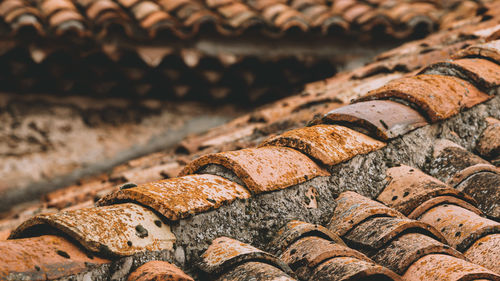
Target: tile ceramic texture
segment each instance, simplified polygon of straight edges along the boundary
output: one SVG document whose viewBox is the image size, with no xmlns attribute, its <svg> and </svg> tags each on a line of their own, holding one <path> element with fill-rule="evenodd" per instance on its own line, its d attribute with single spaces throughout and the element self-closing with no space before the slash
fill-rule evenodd
<svg viewBox="0 0 500 281">
<path fill-rule="evenodd" d="M 236 148 L 226 153 L 213 138 L 221 135 L 216 133 L 195 145 L 194 154 L 181 160 L 188 165 L 181 174 L 186 176 L 158 182 L 123 186 L 101 201 L 101 206 L 43 215 L 28 220 L 11 235 L 12 240 L 0 241 L 0 248 L 16 255 L 10 260 L 23 260 L 15 265 L 4 261 L 1 274 L 44 274 L 39 279 L 55 279 L 87 270 L 86 263 L 104 264 L 110 261 L 86 255 L 89 251 L 99 256 L 127 256 L 142 251 L 173 249 L 175 238 L 170 231 L 171 224 L 180 224 L 202 212 L 217 212 L 221 206 L 239 200 L 245 201 L 264 192 L 276 192 L 316 177 L 329 176 L 325 166 L 329 153 L 339 146 L 339 139 L 357 145 L 355 153 L 346 155 L 341 161 L 377 149 L 394 137 L 409 132 L 414 124 L 423 123 L 422 116 L 430 123 L 442 121 L 493 97 L 491 89 L 496 82 L 494 74 L 479 68 L 478 59 L 484 59 L 498 64 L 498 40 L 484 43 L 472 44 L 456 56 L 458 63 L 452 66 L 441 64 L 438 73 L 426 74 L 408 73 L 378 81 L 380 72 L 366 72 L 361 75 L 378 83 L 368 94 L 338 112 L 359 114 L 341 125 L 321 124 L 293 131 L 312 119 L 315 114 L 326 115 L 333 109 L 320 106 L 323 102 L 338 108 L 340 103 L 330 102 L 336 96 L 332 92 L 329 100 L 311 93 L 281 101 L 277 107 L 247 115 L 218 131 L 229 133 L 239 125 L 244 137 L 255 136 L 248 142 L 259 146 L 272 132 L 288 146 L 299 140 L 302 145 L 292 148 L 272 143 L 256 148 Z M 327 228 L 294 222 L 279 233 L 285 237 L 269 245 L 275 255 L 228 237 L 216 238 L 202 256 L 199 269 L 217 280 L 246 280 L 263 276 L 269 280 L 294 280 L 301 274 L 311 272 L 310 280 L 328 280 L 340 272 L 344 274 L 335 278 L 346 280 L 384 275 L 387 280 L 444 280 L 498 280 L 498 222 L 492 219 L 494 214 L 484 203 L 486 199 L 469 190 L 467 180 L 478 175 L 489 180 L 494 173 L 489 162 L 449 142 L 434 146 L 435 159 L 449 159 L 442 163 L 430 158 L 429 173 L 438 179 L 430 177 L 411 167 L 388 170 L 388 185 L 375 201 L 352 192 L 340 194 Z M 71 15 L 74 6 L 98 23 L 126 21 L 131 18 L 146 27 L 157 19 L 167 23 L 172 15 L 191 5 L 187 2 L 168 8 L 175 12 L 166 14 L 163 2 L 135 1 L 80 1 L 76 2 L 59 2 L 56 10 Z M 238 20 L 252 18 L 255 11 L 266 10 L 268 20 L 281 27 L 301 25 L 305 19 L 282 5 L 260 6 L 248 10 L 244 4 L 220 1 L 212 3 L 210 12 L 233 20 L 232 25 L 238 26 Z M 8 23 L 37 25 L 42 18 L 58 14 L 46 7 L 43 15 L 36 9 L 26 9 L 27 2 L 10 0 L 2 2 L 1 16 L 17 9 L 20 16 L 16 16 Z M 434 36 L 414 44 L 416 55 L 431 46 L 447 46 L 437 61 L 430 57 L 425 63 L 439 63 L 455 52 L 448 38 Z M 217 176 L 197 173 L 204 165 L 220 165 L 235 173 L 245 187 Z M 344 9 L 352 20 L 366 20 L 362 15 L 367 5 L 342 6 L 339 0 L 335 9 Z M 360 78 L 352 73 L 321 82 L 331 88 L 335 83 L 369 87 L 353 81 Z M 374 118 L 379 114 L 385 117 L 398 107 L 410 119 L 396 122 Z M 381 111 L 367 117 L 355 112 L 354 106 L 360 106 L 373 103 Z M 219 152 L 190 161 L 203 153 L 199 147 L 206 142 Z M 397 4 L 391 14 L 410 17 L 413 13 L 402 4 Z M 37 229 L 53 235 L 52 228 L 67 234 L 73 240 L 65 240 L 62 236 L 32 235 Z M 338 133 L 339 128 L 350 128 L 338 139 L 325 135 L 319 128 Z M 51 278 L 48 267 L 61 262 L 68 271 L 61 270 Z M 166 265 L 157 267 L 152 264 L 148 272 L 161 274 L 173 268 Z M 453 187 L 448 181 L 461 171 L 466 178 Z M 291 125 L 272 130 L 268 127 L 284 120 L 294 120 Z M 383 56 L 404 56 L 406 51 L 401 49 Z M 262 124 L 257 130 L 243 130 L 247 124 Z M 79 18 L 72 18 L 70 26 L 78 29 Z M 378 131 L 380 140 L 371 139 L 367 134 Z M 33 254 L 33 250 L 41 244 L 48 249 Z M 493 24 L 480 23 L 483 32 Z M 495 65 L 484 63 L 488 70 L 495 71 Z M 300 251 L 307 254 L 303 257 L 293 256 Z M 365 150 L 367 143 L 379 145 Z M 478 31 L 463 29 L 465 35 Z M 130 13 L 123 13 L 123 7 L 130 7 Z M 266 127 L 271 133 L 262 133 Z M 328 140 L 328 147 L 321 139 Z M 442 69 L 450 67 L 450 73 Z M 295 113 L 303 109 L 303 115 Z M 498 199 L 494 193 L 490 198 Z"/>
<path fill-rule="evenodd" d="M 132 273 L 128 276 L 127 281 L 148 281 L 157 280 L 180 281 L 195 281 L 180 269 L 174 265 L 170 263 L 162 261 L 152 261 L 147 263 L 146 263 L 138 268 Z"/>
</svg>

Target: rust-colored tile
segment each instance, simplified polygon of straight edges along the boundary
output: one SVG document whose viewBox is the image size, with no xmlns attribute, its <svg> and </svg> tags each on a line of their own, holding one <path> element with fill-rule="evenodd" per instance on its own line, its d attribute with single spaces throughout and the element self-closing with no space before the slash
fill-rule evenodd
<svg viewBox="0 0 500 281">
<path fill-rule="evenodd" d="M 478 264 L 487 268 L 500 275 L 500 261 L 499 257 L 500 251 L 500 234 L 490 234 L 479 239 L 468 248 L 464 253 L 468 260 L 474 263 Z"/>
<path fill-rule="evenodd" d="M 45 215 L 39 215 L 26 221 L 13 231 L 10 238 L 19 238 L 35 236 L 45 233 L 50 233 L 53 228 L 62 232 L 79 242 L 82 246 L 90 251 L 104 255 L 128 256 L 140 251 L 172 249 L 176 238 L 170 230 L 170 226 L 162 223 L 160 218 L 151 211 L 139 205 L 127 203 L 117 205 L 68 211 Z"/>
<path fill-rule="evenodd" d="M 412 219 L 417 219 L 424 213 L 437 205 L 448 204 L 456 205 L 468 210 L 479 215 L 483 215 L 483 212 L 477 208 L 473 205 L 463 200 L 456 197 L 448 196 L 439 196 L 428 200 L 421 204 L 417 207 L 409 214 L 407 216 Z"/>
<path fill-rule="evenodd" d="M 105 205 L 114 204 L 118 202 L 135 202 L 150 207 L 170 220 L 178 220 L 197 213 L 220 207 L 222 204 L 231 202 L 237 199 L 244 199 L 250 197 L 249 191 L 237 184 L 218 176 L 210 175 L 192 175 L 183 177 L 170 179 L 143 184 L 138 186 L 119 190 L 106 196 L 99 201 L 97 205 Z"/>
<path fill-rule="evenodd" d="M 202 255 L 199 267 L 204 271 L 211 274 L 218 274 L 228 269 L 248 261 L 257 260 L 263 261 L 276 267 L 282 270 L 283 272 L 293 274 L 290 268 L 284 263 L 273 255 L 262 251 L 252 246 L 230 238 L 225 237 L 221 237 L 212 241 L 212 243 Z"/>
<path fill-rule="evenodd" d="M 271 249 L 272 253 L 278 256 L 289 247 L 289 245 L 300 239 L 304 237 L 311 236 L 315 236 L 320 237 L 327 240 L 332 241 L 337 244 L 345 245 L 342 239 L 334 233 L 323 226 L 300 221 L 293 220 L 288 223 L 282 228 L 278 231 L 277 236 L 270 244 L 267 248 Z"/>
<path fill-rule="evenodd" d="M 485 59 L 472 59 L 459 59 L 454 61 L 437 63 L 429 66 L 420 72 L 420 74 L 434 74 L 449 75 L 464 79 L 470 82 L 480 89 L 485 91 L 490 94 L 494 94 L 500 84 L 500 65 Z"/>
<path fill-rule="evenodd" d="M 151 261 L 144 264 L 138 268 L 134 271 L 128 276 L 127 281 L 162 281 L 194 281 L 194 279 L 189 276 L 176 266 L 168 262 L 162 261 Z"/>
<path fill-rule="evenodd" d="M 448 180 L 448 184 L 452 186 L 457 187 L 461 183 L 468 178 L 469 178 L 475 174 L 484 172 L 489 173 L 499 174 L 500 176 L 500 170 L 498 169 L 494 166 L 490 164 L 477 164 L 470 166 L 463 169 L 456 173 Z"/>
<path fill-rule="evenodd" d="M 422 215 L 419 220 L 433 226 L 448 240 L 448 244 L 453 247 L 462 252 L 466 249 L 479 238 L 485 235 L 495 233 L 500 233 L 500 223 L 494 221 L 480 216 L 459 206 L 445 204 L 434 207 Z"/>
<path fill-rule="evenodd" d="M 328 172 L 321 168 L 310 159 L 303 154 L 295 150 L 289 148 L 268 146 L 259 148 L 249 149 L 211 154 L 203 156 L 193 161 L 186 166 L 180 175 L 184 175 L 196 173 L 200 169 L 205 166 L 211 164 L 221 165 L 235 173 L 245 184 L 248 189 L 254 193 L 258 193 L 277 190 L 286 188 L 290 186 L 304 182 L 318 176 L 329 176 Z"/>
<path fill-rule="evenodd" d="M 338 163 L 346 161 L 359 154 L 365 154 L 381 148 L 385 146 L 385 144 L 348 128 L 342 126 L 332 125 L 317 125 L 315 126 L 302 128 L 288 131 L 278 136 L 272 137 L 265 141 L 261 146 L 282 146 L 294 148 L 326 165 L 334 165 Z"/>
<path fill-rule="evenodd" d="M 330 259 L 337 257 L 351 257 L 368 262 L 372 262 L 369 258 L 359 252 L 352 249 L 344 245 L 318 237 L 311 236 L 300 239 L 288 247 L 279 258 L 288 264 L 301 280 L 307 280 L 317 266 Z"/>
<path fill-rule="evenodd" d="M 426 121 L 418 112 L 407 106 L 391 101 L 370 101 L 352 104 L 332 110 L 323 117 L 320 122 L 326 124 L 343 124 L 350 127 L 360 128 L 372 135 L 384 140 L 388 140 L 405 134 L 419 127 L 427 125 Z"/>
<path fill-rule="evenodd" d="M 424 256 L 431 254 L 437 254 L 437 253 L 450 255 L 459 258 L 464 259 L 464 256 L 459 252 L 447 245 L 443 244 L 436 240 L 420 233 L 407 233 L 395 239 L 374 255 L 372 257 L 373 260 L 379 264 L 384 266 L 392 270 L 398 274 L 403 275 L 411 264 Z"/>
<path fill-rule="evenodd" d="M 358 101 L 363 101 L 383 99 L 400 99 L 413 104 L 421 110 L 432 123 L 446 119 L 457 114 L 463 109 L 469 108 L 488 100 L 492 97 L 480 91 L 468 82 L 455 77 L 438 75 L 419 75 L 409 78 L 403 78 L 389 82 L 388 84 L 378 89 L 368 93 L 365 97 L 360 98 Z"/>
<path fill-rule="evenodd" d="M 448 185 L 426 174 L 415 168 L 403 165 L 391 168 L 385 171 L 389 182 L 376 199 L 406 215 L 408 215 L 427 200 L 440 196 L 449 196 L 456 197 L 474 205 L 475 201 L 470 197 L 452 188 Z"/>
<path fill-rule="evenodd" d="M 328 226 L 329 229 L 341 236 L 345 235 L 348 232 L 354 227 L 363 221 L 371 217 L 378 216 L 384 216 L 400 218 L 405 218 L 402 214 L 397 211 L 377 202 L 351 191 L 347 191 L 340 194 L 336 201 L 337 205 L 335 209 L 332 217 Z"/>
<path fill-rule="evenodd" d="M 412 281 L 433 280 L 447 280 L 451 281 L 472 280 L 486 279 L 487 280 L 500 280 L 500 276 L 478 265 L 448 255 L 436 254 L 431 254 L 423 257 L 411 265 L 403 276 L 404 280 Z"/>
<path fill-rule="evenodd" d="M 368 252 L 379 249 L 388 242 L 396 238 L 403 233 L 408 233 L 409 231 L 419 233 L 423 233 L 438 240 L 443 243 L 447 244 L 446 240 L 441 233 L 440 233 L 429 224 L 421 221 L 417 221 L 405 218 L 383 217 L 375 217 L 361 223 L 344 236 L 342 237 L 346 240 L 362 248 L 361 251 L 366 251 Z"/>
<path fill-rule="evenodd" d="M 381 280 L 389 280 L 398 281 L 402 280 L 400 276 L 388 269 L 379 265 L 354 258 L 348 257 L 339 257 L 331 259 L 320 265 L 317 268 L 309 279 L 310 280 L 322 281 L 339 280 L 373 280 L 370 278 L 381 278 Z"/>
<path fill-rule="evenodd" d="M 29 278 L 29 280 L 52 280 L 77 274 L 88 270 L 90 266 L 101 264 L 109 263 L 110 261 L 92 256 L 86 253 L 66 239 L 58 236 L 47 235 L 31 238 L 0 241 L 0 251 L 3 255 L 0 259 L 0 279 L 5 280 L 20 280 L 19 278 Z"/>
<path fill-rule="evenodd" d="M 250 261 L 239 265 L 223 274 L 218 278 L 212 280 L 217 281 L 248 281 L 253 280 L 276 281 L 295 281 L 295 279 L 281 270 L 269 264 L 262 262 L 254 261 Z"/>
<path fill-rule="evenodd" d="M 489 172 L 481 172 L 473 174 L 455 187 L 474 198 L 478 203 L 477 207 L 481 210 L 488 216 L 496 220 L 500 220 L 500 174 Z"/>
<path fill-rule="evenodd" d="M 500 40 L 495 40 L 497 41 L 492 41 L 487 43 L 476 45 L 471 46 L 457 53 L 454 58 L 458 59 L 459 58 L 476 57 L 480 57 L 489 59 L 498 63 L 500 63 Z"/>
<path fill-rule="evenodd" d="M 492 159 L 500 157 L 500 120 L 489 118 L 496 121 L 492 121 L 488 126 L 482 133 L 477 144 L 476 149 L 482 156 L 488 159 Z"/>
</svg>

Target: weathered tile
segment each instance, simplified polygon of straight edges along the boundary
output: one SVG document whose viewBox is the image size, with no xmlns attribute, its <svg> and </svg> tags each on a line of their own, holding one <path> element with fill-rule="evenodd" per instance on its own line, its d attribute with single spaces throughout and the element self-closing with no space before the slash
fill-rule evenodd
<svg viewBox="0 0 500 281">
<path fill-rule="evenodd" d="M 151 261 L 144 264 L 135 270 L 128 276 L 127 280 L 130 281 L 191 281 L 195 280 L 189 276 L 180 269 L 174 265 L 168 262 L 160 261 Z"/>
<path fill-rule="evenodd" d="M 278 268 L 271 265 L 263 262 L 253 261 L 248 261 L 231 269 L 219 277 L 212 280 L 219 281 L 252 281 L 256 280 L 271 281 L 294 281 L 296 280 Z"/>
<path fill-rule="evenodd" d="M 489 124 L 485 130 L 482 133 L 477 144 L 476 149 L 481 155 L 487 159 L 494 159 L 500 157 L 500 120 L 492 118 L 488 118 Z"/>
<path fill-rule="evenodd" d="M 293 273 L 289 267 L 283 262 L 274 256 L 258 249 L 252 246 L 230 238 L 225 237 L 221 237 L 212 241 L 212 243 L 208 248 L 201 256 L 201 260 L 199 264 L 200 269 L 210 274 L 217 274 L 241 264 L 245 262 L 259 260 L 272 265 L 286 273 L 293 275 Z"/>
<path fill-rule="evenodd" d="M 470 246 L 464 253 L 468 260 L 474 263 L 478 264 L 487 268 L 500 275 L 500 261 L 499 257 L 500 239 L 500 234 L 491 234 L 483 237 L 479 239 Z"/>
<path fill-rule="evenodd" d="M 465 49 L 458 52 L 454 57 L 456 59 L 460 58 L 475 57 L 480 57 L 489 59 L 498 63 L 500 63 L 500 40 L 495 40 L 497 41 L 492 41 L 487 43 L 475 45 L 469 47 Z"/>
<path fill-rule="evenodd" d="M 306 222 L 293 220 L 288 223 L 278 231 L 275 239 L 270 243 L 268 247 L 272 252 L 274 254 L 278 256 L 284 251 L 293 243 L 301 238 L 314 235 L 341 245 L 345 245 L 342 239 L 334 233 L 326 228 L 320 225 L 308 223 Z"/>
<path fill-rule="evenodd" d="M 289 148 L 268 146 L 259 148 L 234 151 L 205 155 L 193 161 L 187 165 L 180 175 L 184 175 L 196 173 L 200 169 L 205 166 L 211 164 L 221 165 L 235 173 L 242 181 L 251 192 L 258 193 L 283 189 L 293 185 L 298 184 L 319 176 L 327 176 L 329 174 L 310 159 L 298 151 Z"/>
<path fill-rule="evenodd" d="M 478 280 L 482 279 L 489 280 L 500 280 L 500 276 L 480 266 L 448 255 L 436 254 L 431 254 L 423 257 L 411 265 L 403 276 L 404 280 L 412 281 L 431 280 L 447 280 L 451 281 L 468 280 Z"/>
<path fill-rule="evenodd" d="M 378 195 L 377 200 L 399 211 L 405 215 L 412 213 L 415 209 L 428 200 L 440 196 L 450 196 L 458 198 L 474 205 L 475 201 L 470 197 L 454 189 L 448 185 L 426 174 L 415 168 L 404 165 L 389 168 L 386 172 L 388 183 L 382 192 Z"/>
<path fill-rule="evenodd" d="M 470 108 L 478 104 L 486 101 L 492 97 L 480 91 L 468 82 L 455 77 L 438 75 L 427 75 L 423 74 L 408 78 L 403 78 L 392 81 L 380 88 L 370 92 L 364 97 L 357 100 L 362 101 L 386 99 L 392 99 L 401 100 L 417 107 L 428 118 L 430 122 L 435 122 L 446 119 L 459 113 L 463 109 Z"/>
<path fill-rule="evenodd" d="M 235 183 L 218 176 L 212 175 L 192 175 L 183 177 L 170 179 L 143 184 L 136 187 L 121 189 L 110 194 L 102 198 L 97 205 L 108 205 L 123 202 L 135 202 L 153 209 L 170 220 L 178 220 L 194 214 L 217 208 L 226 203 L 232 202 L 237 199 L 245 199 L 250 197 L 249 193 L 246 189 Z"/>
<path fill-rule="evenodd" d="M 427 211 L 434 207 L 439 205 L 446 204 L 456 205 L 468 210 L 481 216 L 484 213 L 473 205 L 463 200 L 456 197 L 448 196 L 439 196 L 428 200 L 421 204 L 417 207 L 409 214 L 407 216 L 412 219 L 417 219 L 423 214 Z"/>
<path fill-rule="evenodd" d="M 465 259 L 461 253 L 452 248 L 447 245 L 443 244 L 436 240 L 420 233 L 408 233 L 396 238 L 374 255 L 371 257 L 375 262 L 388 268 L 400 275 L 403 275 L 411 264 L 424 256 L 431 254 L 444 254 L 454 256 L 461 259 Z"/>
<path fill-rule="evenodd" d="M 399 218 L 405 218 L 402 214 L 395 210 L 377 202 L 351 191 L 347 191 L 340 194 L 336 201 L 337 205 L 335 209 L 332 217 L 328 226 L 329 229 L 341 236 L 345 235 L 357 225 L 366 219 L 377 216 L 385 216 Z"/>
<path fill-rule="evenodd" d="M 0 259 L 0 279 L 5 280 L 52 280 L 77 274 L 88 271 L 92 266 L 102 264 L 109 263 L 110 261 L 93 256 L 85 252 L 65 238 L 51 235 L 45 235 L 31 238 L 0 241 L 0 251 L 3 255 Z"/>
<path fill-rule="evenodd" d="M 308 236 L 300 239 L 288 247 L 279 258 L 288 264 L 301 280 L 307 280 L 309 276 L 311 276 L 317 266 L 328 260 L 338 257 L 351 257 L 368 262 L 372 262 L 369 258 L 357 251 L 347 247 L 347 246 L 315 236 Z"/>
<path fill-rule="evenodd" d="M 449 245 L 462 252 L 464 251 L 479 238 L 487 234 L 500 233 L 500 223 L 494 221 L 480 216 L 459 206 L 445 204 L 434 207 L 422 215 L 418 220 L 433 226 L 435 228 L 445 237 Z"/>
<path fill-rule="evenodd" d="M 368 252 L 380 249 L 383 246 L 390 241 L 400 236 L 401 234 L 410 232 L 421 233 L 434 238 L 443 243 L 447 244 L 446 240 L 441 233 L 440 233 L 429 224 L 425 223 L 425 221 L 417 221 L 405 218 L 383 217 L 375 217 L 361 223 L 344 236 L 343 237 L 348 243 L 352 243 L 360 246 L 360 251 L 364 251 Z"/>
<path fill-rule="evenodd" d="M 420 72 L 420 74 L 437 74 L 454 76 L 468 81 L 480 89 L 481 89 L 490 94 L 496 93 L 497 89 L 500 85 L 500 65 L 485 59 L 477 59 L 471 58 L 469 59 L 459 59 L 454 61 L 437 63 L 429 66 Z"/>
<path fill-rule="evenodd" d="M 298 150 L 312 158 L 326 165 L 334 165 L 338 163 L 346 161 L 359 154 L 365 154 L 381 148 L 385 146 L 385 144 L 348 128 L 342 126 L 332 125 L 317 125 L 315 126 L 302 128 L 289 131 L 277 136 L 269 138 L 260 146 L 283 146 L 293 148 Z"/>
<path fill-rule="evenodd" d="M 20 238 L 36 236 L 46 233 L 50 233 L 54 229 L 67 235 L 79 242 L 83 247 L 92 252 L 101 254 L 105 256 L 127 256 L 142 251 L 165 250 L 172 249 L 175 241 L 175 236 L 170 230 L 170 226 L 163 223 L 159 217 L 150 210 L 135 204 L 127 203 L 117 205 L 76 210 L 36 216 L 26 221 L 13 231 L 10 238 Z"/>
<path fill-rule="evenodd" d="M 398 281 L 402 280 L 400 276 L 388 269 L 379 265 L 354 258 L 348 257 L 340 257 L 336 258 L 333 258 L 318 266 L 309 280 L 325 281 L 336 280 L 371 280 L 371 278 L 381 278 L 381 280 L 388 280 Z"/>
<path fill-rule="evenodd" d="M 389 140 L 405 134 L 417 128 L 424 126 L 428 124 L 425 119 L 415 110 L 405 105 L 391 101 L 382 100 L 361 102 L 345 106 L 332 110 L 317 121 L 326 124 L 341 124 L 353 128 L 359 128 L 360 130 L 383 140 Z"/>
</svg>

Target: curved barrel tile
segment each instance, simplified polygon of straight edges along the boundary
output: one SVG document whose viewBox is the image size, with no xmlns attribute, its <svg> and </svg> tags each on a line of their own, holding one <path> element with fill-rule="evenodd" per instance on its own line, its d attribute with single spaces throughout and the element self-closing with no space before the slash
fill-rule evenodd
<svg viewBox="0 0 500 281">
<path fill-rule="evenodd" d="M 448 196 L 439 196 L 428 200 L 421 204 L 416 208 L 409 214 L 408 213 L 408 218 L 417 219 L 423 214 L 434 207 L 439 205 L 448 204 L 459 206 L 476 214 L 480 216 L 483 215 L 482 211 L 478 209 L 473 205 L 456 197 Z"/>
<path fill-rule="evenodd" d="M 353 130 L 342 126 L 332 125 L 317 125 L 315 126 L 302 128 L 288 131 L 278 136 L 272 137 L 264 142 L 261 146 L 266 146 L 268 145 L 289 147 L 298 150 L 312 158 L 319 161 L 323 164 L 330 166 L 346 161 L 357 155 L 364 154 L 382 148 L 385 144 Z"/>
<path fill-rule="evenodd" d="M 475 45 L 466 48 L 460 51 L 452 57 L 456 58 L 479 57 L 487 58 L 500 64 L 500 40 L 495 40 L 497 41 L 492 41 L 487 43 Z"/>
<path fill-rule="evenodd" d="M 497 281 L 500 280 L 500 276 L 491 271 L 490 271 L 483 267 L 448 255 L 436 254 L 430 254 L 432 255 L 427 255 L 420 259 L 410 266 L 403 276 L 404 280 L 412 281 L 433 280 L 465 281 L 473 281 L 481 279 Z"/>
<path fill-rule="evenodd" d="M 302 238 L 291 245 L 288 248 L 279 258 L 288 264 L 301 280 L 307 280 L 317 266 L 330 259 L 338 257 L 351 257 L 368 262 L 372 262 L 369 258 L 359 252 L 341 244 L 318 237 L 311 236 Z"/>
<path fill-rule="evenodd" d="M 180 269 L 174 265 L 168 262 L 162 261 L 151 261 L 144 264 L 138 268 L 128 276 L 127 281 L 151 281 L 155 280 L 182 281 L 194 281 L 194 279 L 187 275 Z"/>
<path fill-rule="evenodd" d="M 258 249 L 252 246 L 230 238 L 225 237 L 221 237 L 212 241 L 212 243 L 208 248 L 201 256 L 201 261 L 199 264 L 200 269 L 210 274 L 219 274 L 224 271 L 248 261 L 259 261 L 273 265 L 285 273 L 293 275 L 293 273 L 287 265 L 274 256 Z"/>
<path fill-rule="evenodd" d="M 477 144 L 476 149 L 480 154 L 480 155 L 489 159 L 494 159 L 500 157 L 500 120 L 492 118 L 486 118 L 489 124 L 485 130 L 482 133 Z"/>
<path fill-rule="evenodd" d="M 466 109 L 488 100 L 493 97 L 480 91 L 468 82 L 452 76 L 432 75 L 421 74 L 410 78 L 401 78 L 390 82 L 384 86 L 376 90 L 370 92 L 365 96 L 356 101 L 362 101 L 388 99 L 402 100 L 415 106 L 433 123 L 446 119 L 459 113 L 462 109 Z"/>
<path fill-rule="evenodd" d="M 401 277 L 390 270 L 379 265 L 354 258 L 348 257 L 337 257 L 329 260 L 318 266 L 318 268 L 314 271 L 312 275 L 308 280 L 322 281 L 339 280 L 344 281 L 367 280 L 371 280 L 371 278 L 378 278 L 385 281 L 402 281 Z"/>
<path fill-rule="evenodd" d="M 110 263 L 108 260 L 95 257 L 85 252 L 65 238 L 51 235 L 46 235 L 32 238 L 0 241 L 0 251 L 2 254 L 0 258 L 0 280 L 52 280 L 69 276 L 88 271 L 95 265 Z"/>
<path fill-rule="evenodd" d="M 472 196 L 479 202 L 478 207 L 480 209 L 489 217 L 496 220 L 500 220 L 500 175 L 496 173 L 486 172 L 480 172 L 482 173 L 477 173 L 469 177 L 458 185 L 456 188 Z"/>
<path fill-rule="evenodd" d="M 322 226 L 305 222 L 299 221 L 291 221 L 278 231 L 277 236 L 274 240 L 270 243 L 269 248 L 274 254 L 278 256 L 282 254 L 291 244 L 304 237 L 310 236 L 314 236 L 322 238 L 340 245 L 345 245 L 342 239 L 333 232 Z"/>
<path fill-rule="evenodd" d="M 135 187 L 119 190 L 104 197 L 97 203 L 100 205 L 108 205 L 123 202 L 135 202 L 153 209 L 170 220 L 178 220 L 197 213 L 220 207 L 222 204 L 231 202 L 237 199 L 245 199 L 250 197 L 249 193 L 246 189 L 235 183 L 218 176 L 212 175 L 192 175 L 183 177 L 170 179 L 143 184 Z"/>
<path fill-rule="evenodd" d="M 488 173 L 492 173 L 499 174 L 500 176 L 500 170 L 494 166 L 489 164 L 476 164 L 472 166 L 470 166 L 460 171 L 455 174 L 448 180 L 448 184 L 449 184 L 455 187 L 459 186 L 461 183 L 475 174 L 484 172 Z"/>
<path fill-rule="evenodd" d="M 180 174 L 182 175 L 193 174 L 205 166 L 211 164 L 221 165 L 235 173 L 243 182 L 249 190 L 255 193 L 259 193 L 278 190 L 286 188 L 290 186 L 304 182 L 318 176 L 327 176 L 330 174 L 320 167 L 305 155 L 293 149 L 284 147 L 265 146 L 259 148 L 245 149 L 234 151 L 205 155 L 189 163 Z"/>
<path fill-rule="evenodd" d="M 351 191 L 347 191 L 340 194 L 336 201 L 337 205 L 333 215 L 328 226 L 328 228 L 340 236 L 344 235 L 361 222 L 369 218 L 376 216 L 383 216 L 401 218 L 405 218 L 402 214 L 395 210 L 375 201 Z"/>
<path fill-rule="evenodd" d="M 377 200 L 397 210 L 406 215 L 408 215 L 428 200 L 441 196 L 448 196 L 455 197 L 474 205 L 475 201 L 471 197 L 452 188 L 448 185 L 426 174 L 415 168 L 406 165 L 402 165 L 397 167 L 389 168 L 386 172 L 389 181 L 383 191 L 378 195 Z"/>
<path fill-rule="evenodd" d="M 219 281 L 253 281 L 257 280 L 272 281 L 294 281 L 296 280 L 278 268 L 266 263 L 260 262 L 250 261 L 239 265 L 223 274 L 218 278 L 212 280 Z"/>
<path fill-rule="evenodd" d="M 479 239 L 467 249 L 464 253 L 468 260 L 474 263 L 478 264 L 487 268 L 499 274 L 500 274 L 500 260 L 499 256 L 500 242 L 500 234 L 490 234 Z"/>
<path fill-rule="evenodd" d="M 361 102 L 344 106 L 333 110 L 329 112 L 323 117 L 317 121 L 317 123 L 328 124 L 340 124 L 352 128 L 357 129 L 361 128 L 361 131 L 365 131 L 371 135 L 383 140 L 389 140 L 405 134 L 417 128 L 424 126 L 428 124 L 425 119 L 415 110 L 405 105 L 396 102 L 385 100 Z"/>
<path fill-rule="evenodd" d="M 104 255 L 121 256 L 127 256 L 143 251 L 167 250 L 172 249 L 175 238 L 168 225 L 162 223 L 160 218 L 149 209 L 135 204 L 128 203 L 117 205 L 83 209 L 36 216 L 26 221 L 12 232 L 10 239 L 36 236 L 46 233 L 50 233 L 54 230 L 61 232 L 73 238 L 89 251 Z"/>
<path fill-rule="evenodd" d="M 371 257 L 375 262 L 388 268 L 401 275 L 403 275 L 411 264 L 424 256 L 431 254 L 445 254 L 457 257 L 458 258 L 464 259 L 464 256 L 459 252 L 447 245 L 443 244 L 436 240 L 420 233 L 407 233 L 395 239 L 374 255 Z"/>
<path fill-rule="evenodd" d="M 500 223 L 491 220 L 480 216 L 459 206 L 446 204 L 434 207 L 422 215 L 419 219 L 421 221 L 430 224 L 440 231 L 443 236 L 448 240 L 450 246 L 451 246 L 462 252 L 466 250 L 473 243 L 478 239 L 486 235 L 496 233 L 500 233 Z"/>
<path fill-rule="evenodd" d="M 420 72 L 420 74 L 437 74 L 454 76 L 468 81 L 473 84 L 478 88 L 483 90 L 490 94 L 495 93 L 500 85 L 500 65 L 485 59 L 459 59 L 454 61 L 437 63 L 429 66 Z"/>
</svg>

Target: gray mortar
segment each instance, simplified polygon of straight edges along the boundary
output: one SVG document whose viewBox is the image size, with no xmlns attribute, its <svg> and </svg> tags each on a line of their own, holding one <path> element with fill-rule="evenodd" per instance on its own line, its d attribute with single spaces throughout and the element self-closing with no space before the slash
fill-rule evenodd
<svg viewBox="0 0 500 281">
<path fill-rule="evenodd" d="M 478 137 L 486 125 L 484 118 L 491 117 L 500 118 L 500 95 L 495 98 L 438 124 L 434 124 L 423 127 L 391 141 L 385 148 L 365 155 L 359 155 L 346 162 L 329 168 L 332 175 L 328 177 L 318 177 L 306 182 L 279 191 L 255 195 L 248 200 L 238 200 L 214 210 L 172 223 L 172 230 L 176 237 L 176 249 L 170 252 L 164 251 L 159 256 L 157 252 L 148 252 L 133 256 L 134 263 L 130 268 L 130 272 L 144 262 L 151 260 L 165 260 L 175 263 L 197 280 L 206 280 L 197 270 L 195 264 L 214 238 L 228 236 L 253 245 L 264 250 L 278 230 L 290 220 L 295 219 L 326 225 L 335 207 L 335 199 L 342 191 L 351 190 L 372 198 L 376 197 L 386 185 L 385 172 L 387 168 L 400 164 L 404 164 L 425 170 L 432 153 L 432 146 L 437 139 L 446 138 L 456 142 L 469 150 L 474 149 Z M 91 280 L 108 280 L 120 267 L 116 265 L 125 264 L 124 259 L 109 265 L 101 266 L 91 271 Z M 199 170 L 205 173 L 216 174 L 241 183 L 231 171 L 216 165 L 212 165 Z M 318 193 L 317 199 L 318 209 L 306 209 L 306 192 L 311 187 L 316 189 Z M 60 280 L 85 280 L 85 273 Z"/>
</svg>

